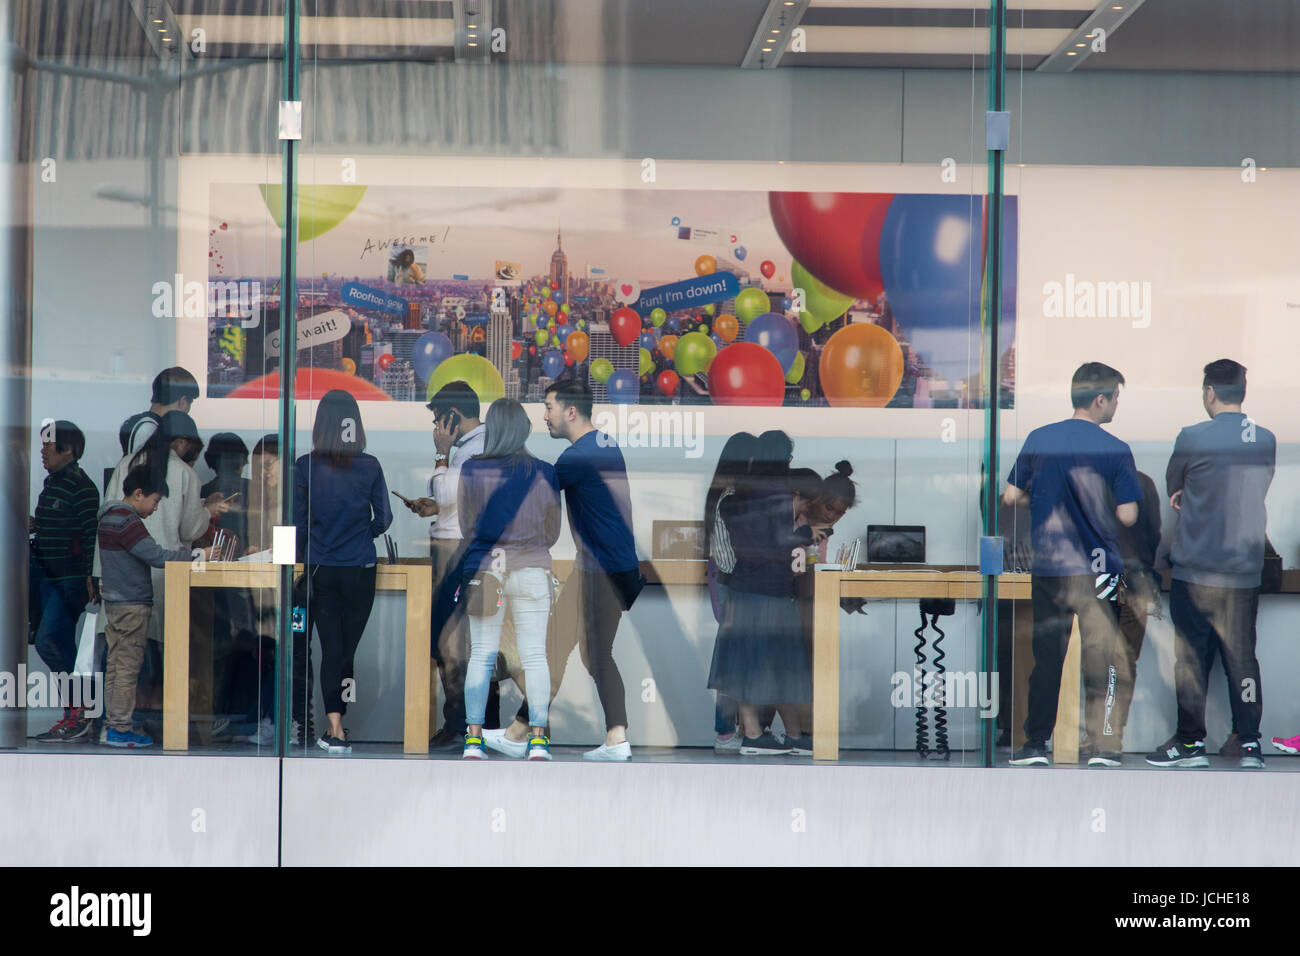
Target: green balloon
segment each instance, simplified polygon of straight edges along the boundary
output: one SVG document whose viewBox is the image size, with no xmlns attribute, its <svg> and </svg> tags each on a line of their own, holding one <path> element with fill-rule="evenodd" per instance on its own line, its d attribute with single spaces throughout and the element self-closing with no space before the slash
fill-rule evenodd
<svg viewBox="0 0 1300 956">
<path fill-rule="evenodd" d="M 576 323 L 578 329 L 585 330 L 587 327 L 587 323 L 585 319 L 578 319 Z"/>
<path fill-rule="evenodd" d="M 300 243 L 309 241 L 329 231 L 338 225 L 354 211 L 366 193 L 368 186 L 340 185 L 307 185 L 298 187 L 298 239 Z M 283 230 L 284 190 L 283 185 L 260 185 L 259 189 L 267 207 L 277 225 Z"/>
<path fill-rule="evenodd" d="M 547 287 L 543 287 L 540 293 L 543 299 L 547 299 L 551 298 L 552 291 Z"/>
<path fill-rule="evenodd" d="M 548 333 L 543 329 L 538 329 L 533 337 L 538 346 L 543 346 L 546 344 L 548 337 Z"/>
<path fill-rule="evenodd" d="M 843 294 L 831 288 L 813 276 L 797 261 L 792 263 L 792 278 L 795 290 L 803 290 L 804 309 L 800 313 L 801 325 L 810 332 L 843 315 L 854 300 L 853 296 Z M 809 322 L 804 319 L 806 312 L 815 323 L 810 329 Z"/>
<path fill-rule="evenodd" d="M 701 323 L 698 327 L 698 331 L 702 334 L 708 335 L 710 331 L 709 327 L 706 323 Z"/>
<path fill-rule="evenodd" d="M 590 363 L 590 377 L 599 383 L 606 383 L 615 370 L 611 360 L 604 358 L 597 358 Z"/>
<path fill-rule="evenodd" d="M 570 304 L 566 302 L 559 307 L 560 311 L 568 314 L 571 310 Z"/>
<path fill-rule="evenodd" d="M 810 334 L 816 332 L 824 323 L 806 312 L 801 312 L 799 318 L 800 325 Z"/>
<path fill-rule="evenodd" d="M 706 315 L 711 316 L 715 315 L 716 308 L 714 304 L 708 304 L 704 306 L 704 311 Z"/>
<path fill-rule="evenodd" d="M 650 311 L 649 316 L 654 327 L 659 327 L 663 325 L 667 317 L 666 311 L 662 308 L 656 307 Z"/>
<path fill-rule="evenodd" d="M 505 387 L 500 373 L 485 357 L 472 354 L 460 354 L 446 359 L 437 366 L 430 377 L 426 394 L 428 400 L 432 399 L 440 389 L 454 381 L 462 381 L 468 384 L 476 393 L 482 406 L 486 407 L 496 400 L 505 397 Z"/>
<path fill-rule="evenodd" d="M 650 352 L 644 348 L 640 348 L 639 353 L 639 375 L 645 375 L 656 366 Z"/>
<path fill-rule="evenodd" d="M 561 344 L 557 335 L 553 333 L 550 337 L 550 343 L 553 347 L 557 347 Z"/>
<path fill-rule="evenodd" d="M 804 375 L 806 365 L 804 352 L 796 353 L 796 357 L 790 369 L 785 375 L 785 381 L 789 384 L 798 384 L 802 379 Z"/>
<path fill-rule="evenodd" d="M 746 325 L 754 319 L 772 310 L 769 296 L 761 289 L 752 287 L 740 291 L 735 300 L 735 314 Z"/>
<path fill-rule="evenodd" d="M 716 345 L 708 336 L 698 332 L 691 332 L 682 336 L 676 344 L 674 355 L 674 365 L 679 374 L 692 375 L 707 371 L 717 353 Z"/>
<path fill-rule="evenodd" d="M 803 401 L 807 401 L 811 398 L 811 393 L 809 389 L 805 388 L 800 391 L 800 396 Z"/>
</svg>

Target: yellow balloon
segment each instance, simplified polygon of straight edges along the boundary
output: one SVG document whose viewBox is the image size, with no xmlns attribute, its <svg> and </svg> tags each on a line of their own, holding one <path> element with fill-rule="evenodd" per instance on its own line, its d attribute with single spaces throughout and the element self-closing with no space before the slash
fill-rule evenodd
<svg viewBox="0 0 1300 956">
<path fill-rule="evenodd" d="M 298 188 L 298 242 L 305 242 L 318 237 L 336 227 L 356 209 L 367 191 L 368 186 L 342 185 L 303 185 Z M 277 226 L 283 229 L 284 189 L 282 185 L 273 184 L 258 186 L 264 201 Z"/>
<path fill-rule="evenodd" d="M 355 375 L 356 369 L 356 363 L 350 358 L 346 357 L 342 359 L 341 366 L 341 370 L 346 374 L 351 375 Z"/>
<path fill-rule="evenodd" d="M 431 400 L 442 387 L 454 381 L 462 381 L 468 384 L 478 396 L 484 409 L 497 399 L 505 397 L 504 383 L 499 372 L 486 358 L 473 354 L 460 354 L 446 359 L 437 366 L 430 378 L 427 390 L 427 400 Z"/>
</svg>

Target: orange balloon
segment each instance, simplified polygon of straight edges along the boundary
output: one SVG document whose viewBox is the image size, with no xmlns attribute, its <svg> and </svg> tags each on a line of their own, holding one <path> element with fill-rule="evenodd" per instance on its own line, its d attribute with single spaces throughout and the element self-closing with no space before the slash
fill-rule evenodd
<svg viewBox="0 0 1300 956">
<path fill-rule="evenodd" d="M 904 358 L 899 344 L 886 329 L 872 324 L 853 323 L 835 332 L 827 342 L 821 353 L 819 364 L 821 386 L 828 403 L 835 407 L 884 407 L 893 397 L 902 381 L 904 370 Z"/>
<path fill-rule="evenodd" d="M 345 374 L 354 375 L 356 371 L 356 363 L 351 358 L 343 357 L 341 364 L 341 369 Z"/>
<path fill-rule="evenodd" d="M 714 326 L 714 332 L 725 341 L 729 343 L 735 339 L 738 333 L 738 321 L 734 315 L 726 314 L 722 314 L 715 319 Z"/>
<path fill-rule="evenodd" d="M 589 353 L 589 338 L 586 332 L 575 330 L 568 335 L 565 344 L 565 349 L 568 355 L 572 357 L 575 363 L 579 363 L 585 360 Z"/>
<path fill-rule="evenodd" d="M 698 257 L 695 261 L 694 267 L 698 276 L 702 276 L 711 274 L 715 272 L 717 267 L 716 258 L 711 255 L 705 254 Z"/>
<path fill-rule="evenodd" d="M 658 347 L 660 352 L 669 360 L 673 360 L 675 348 L 679 338 L 675 335 L 670 334 L 664 336 L 659 340 Z"/>
<path fill-rule="evenodd" d="M 547 299 L 544 304 L 544 309 L 549 316 L 554 316 L 558 309 L 557 304 L 551 299 Z"/>
</svg>

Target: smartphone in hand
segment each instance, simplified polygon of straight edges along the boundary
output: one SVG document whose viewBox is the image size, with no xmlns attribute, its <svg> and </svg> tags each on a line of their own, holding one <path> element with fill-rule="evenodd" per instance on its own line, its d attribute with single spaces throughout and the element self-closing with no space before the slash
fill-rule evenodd
<svg viewBox="0 0 1300 956">
<path fill-rule="evenodd" d="M 409 507 L 413 504 L 412 499 L 409 498 L 394 490 L 395 491 L 390 492 L 397 497 L 402 501 Z"/>
</svg>

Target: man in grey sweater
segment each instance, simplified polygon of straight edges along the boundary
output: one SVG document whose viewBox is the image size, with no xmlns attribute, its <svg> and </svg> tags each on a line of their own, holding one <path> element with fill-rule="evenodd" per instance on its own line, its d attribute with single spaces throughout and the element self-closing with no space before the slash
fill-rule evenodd
<svg viewBox="0 0 1300 956">
<path fill-rule="evenodd" d="M 193 555 L 189 551 L 163 549 L 148 532 L 142 520 L 154 512 L 167 491 L 165 482 L 146 466 L 140 466 L 128 472 L 122 484 L 125 500 L 106 500 L 99 509 L 97 537 L 102 576 L 101 590 L 106 618 L 107 662 L 106 666 L 107 728 L 105 742 L 116 747 L 149 747 L 153 739 L 134 730 L 132 724 L 138 678 L 154 599 L 150 567 L 162 568 L 170 561 L 189 561 L 195 556 L 206 557 L 210 548 Z"/>
<path fill-rule="evenodd" d="M 1179 723 L 1174 737 L 1146 759 L 1152 765 L 1166 767 L 1206 767 L 1209 763 L 1205 746 L 1205 700 L 1209 671 L 1216 652 L 1221 654 L 1228 677 L 1233 722 L 1241 743 L 1240 764 L 1244 767 L 1263 768 L 1259 742 L 1262 699 L 1260 670 L 1255 651 L 1258 596 L 1265 551 L 1266 512 L 1265 499 L 1276 465 L 1276 439 L 1272 432 L 1256 424 L 1241 411 L 1246 389 L 1246 367 L 1227 358 L 1205 365 L 1202 400 L 1210 420 L 1181 430 L 1165 474 L 1171 505 L 1179 515 L 1171 546 L 1171 615 L 1176 635 L 1175 678 Z"/>
</svg>

